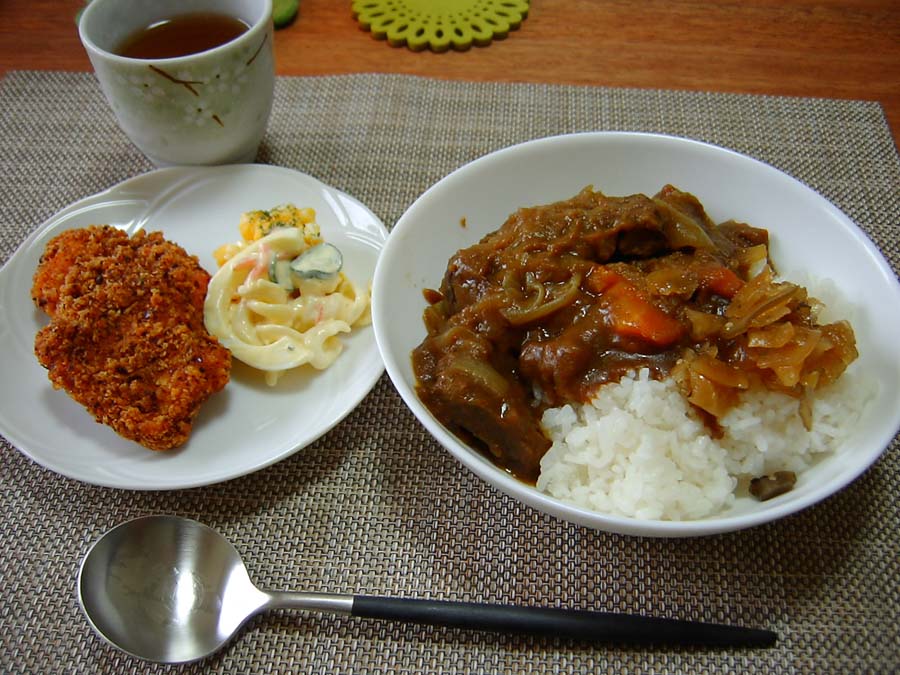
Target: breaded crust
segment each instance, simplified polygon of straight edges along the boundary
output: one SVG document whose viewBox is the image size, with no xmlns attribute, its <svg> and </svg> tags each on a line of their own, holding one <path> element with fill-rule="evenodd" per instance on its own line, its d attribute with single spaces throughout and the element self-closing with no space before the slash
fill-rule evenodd
<svg viewBox="0 0 900 675">
<path fill-rule="evenodd" d="M 34 276 L 31 295 L 36 306 L 52 317 L 55 313 L 60 291 L 66 280 L 66 276 L 80 257 L 92 257 L 99 254 L 109 255 L 118 244 L 128 245 L 129 236 L 124 232 L 108 226 L 70 230 L 63 232 L 49 241 L 41 257 L 39 265 Z"/>
<path fill-rule="evenodd" d="M 203 304 L 209 277 L 195 258 L 157 233 L 137 233 L 133 238 L 110 226 L 96 226 L 62 233 L 49 242 L 35 275 L 31 294 L 36 304 L 51 316 L 51 323 L 37 333 L 34 350 L 55 388 L 64 388 L 74 399 L 86 407 L 97 420 L 112 427 L 119 434 L 154 450 L 167 450 L 185 443 L 201 404 L 229 381 L 231 354 L 208 334 L 203 324 Z"/>
</svg>

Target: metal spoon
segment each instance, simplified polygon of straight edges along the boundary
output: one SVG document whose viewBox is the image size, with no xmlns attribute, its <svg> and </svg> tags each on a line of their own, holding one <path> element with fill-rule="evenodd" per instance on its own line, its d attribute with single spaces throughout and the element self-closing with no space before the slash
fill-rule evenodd
<svg viewBox="0 0 900 675">
<path fill-rule="evenodd" d="M 133 656 L 162 663 L 183 663 L 201 659 L 220 649 L 250 617 L 269 609 L 284 608 L 511 633 L 526 633 L 593 641 L 716 646 L 772 646 L 777 635 L 765 630 L 620 614 L 561 609 L 320 593 L 263 592 L 253 584 L 237 551 L 222 535 L 197 521 L 171 516 L 147 516 L 123 523 L 106 533 L 89 549 L 78 574 L 78 599 L 92 627 L 105 641 Z"/>
</svg>

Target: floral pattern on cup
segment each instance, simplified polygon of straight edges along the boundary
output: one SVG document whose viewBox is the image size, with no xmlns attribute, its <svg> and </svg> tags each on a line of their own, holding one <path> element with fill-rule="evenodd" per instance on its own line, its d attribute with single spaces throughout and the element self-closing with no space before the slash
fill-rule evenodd
<svg viewBox="0 0 900 675">
<path fill-rule="evenodd" d="M 260 55 L 264 43 L 255 49 L 249 50 L 235 56 L 229 65 L 215 63 L 212 68 L 199 67 L 193 70 L 181 68 L 174 70 L 153 63 L 141 64 L 142 68 L 134 73 L 121 72 L 114 79 L 123 90 L 129 90 L 140 106 L 157 104 L 168 109 L 173 103 L 183 111 L 182 123 L 186 126 L 200 127 L 212 122 L 225 128 L 224 114 L 230 111 L 237 96 L 251 83 L 250 72 Z M 263 43 L 268 39 L 268 35 L 263 35 Z"/>
<path fill-rule="evenodd" d="M 150 11 L 138 0 L 94 0 L 81 19 L 82 38 L 102 89 L 123 131 L 151 161 L 159 166 L 178 164 L 213 164 L 252 161 L 265 130 L 271 109 L 274 87 L 273 25 L 271 21 L 271 4 L 266 0 L 235 0 L 252 8 L 246 11 L 268 17 L 255 22 L 248 31 L 225 44 L 207 51 L 169 59 L 138 59 L 122 57 L 99 47 L 89 38 L 92 27 L 114 23 L 118 18 L 113 12 L 125 7 L 134 12 Z M 91 16 L 95 3 L 102 4 L 106 15 Z M 210 2 L 214 0 L 190 0 L 191 8 Z"/>
</svg>

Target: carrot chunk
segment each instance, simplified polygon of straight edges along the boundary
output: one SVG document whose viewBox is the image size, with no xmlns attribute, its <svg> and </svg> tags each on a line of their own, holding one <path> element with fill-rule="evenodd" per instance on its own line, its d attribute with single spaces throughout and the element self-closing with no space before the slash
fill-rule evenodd
<svg viewBox="0 0 900 675">
<path fill-rule="evenodd" d="M 601 265 L 592 267 L 584 282 L 586 289 L 602 297 L 605 301 L 613 329 L 617 333 L 622 336 L 642 339 L 660 347 L 668 346 L 678 341 L 684 334 L 686 330 L 681 323 L 650 302 L 635 285 L 620 274 Z"/>
<path fill-rule="evenodd" d="M 702 287 L 706 288 L 719 296 L 730 299 L 743 287 L 744 281 L 736 274 L 731 270 L 723 266 L 713 266 L 705 270 L 701 277 L 700 283 Z"/>
</svg>

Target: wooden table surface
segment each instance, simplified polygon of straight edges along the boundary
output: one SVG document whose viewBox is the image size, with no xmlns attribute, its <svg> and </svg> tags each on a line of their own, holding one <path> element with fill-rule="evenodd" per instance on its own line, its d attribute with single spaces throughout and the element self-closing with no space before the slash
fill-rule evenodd
<svg viewBox="0 0 900 675">
<path fill-rule="evenodd" d="M 277 70 L 281 75 L 311 75 L 386 72 L 459 80 L 528 82 L 692 90 L 874 100 L 883 106 L 896 143 L 900 138 L 900 1 L 888 0 L 532 0 L 530 13 L 519 29 L 486 47 L 439 54 L 392 47 L 363 30 L 354 18 L 349 0 L 301 0 L 299 16 L 292 25 L 276 32 Z M 1 0 L 0 5 L 0 73 L 10 70 L 90 70 L 90 64 L 79 41 L 73 17 L 83 0 Z"/>
</svg>

